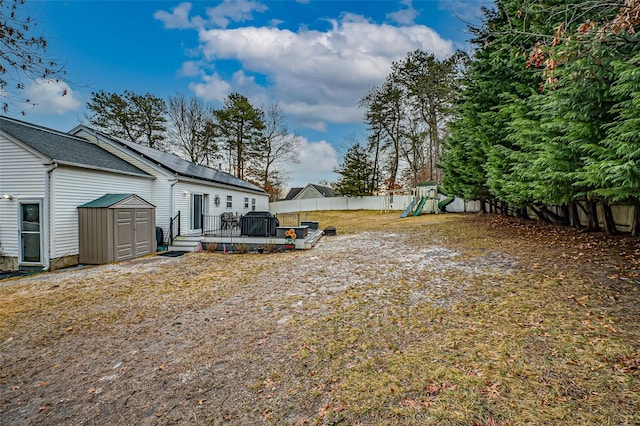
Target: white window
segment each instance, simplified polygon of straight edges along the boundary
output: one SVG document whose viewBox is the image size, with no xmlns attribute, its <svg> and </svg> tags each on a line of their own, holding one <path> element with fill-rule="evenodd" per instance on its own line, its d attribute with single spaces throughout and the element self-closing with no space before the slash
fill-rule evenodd
<svg viewBox="0 0 640 426">
<path fill-rule="evenodd" d="M 256 209 L 256 199 L 254 198 L 253 197 L 251 201 L 252 207 L 252 211 L 255 211 Z"/>
<path fill-rule="evenodd" d="M 230 208 L 229 209 L 233 207 L 232 199 L 233 199 L 231 195 L 227 195 L 226 198 L 226 208 Z"/>
</svg>

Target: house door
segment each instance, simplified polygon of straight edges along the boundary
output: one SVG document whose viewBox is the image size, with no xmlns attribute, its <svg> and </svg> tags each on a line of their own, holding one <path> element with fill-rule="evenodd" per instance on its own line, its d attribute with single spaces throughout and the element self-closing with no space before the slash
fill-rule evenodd
<svg viewBox="0 0 640 426">
<path fill-rule="evenodd" d="M 191 211 L 191 230 L 198 230 L 202 229 L 203 202 L 203 198 L 202 194 L 192 194 Z"/>
<path fill-rule="evenodd" d="M 42 229 L 41 214 L 42 206 L 41 201 L 29 202 L 19 202 L 20 246 L 20 264 L 29 265 L 42 265 Z"/>
</svg>

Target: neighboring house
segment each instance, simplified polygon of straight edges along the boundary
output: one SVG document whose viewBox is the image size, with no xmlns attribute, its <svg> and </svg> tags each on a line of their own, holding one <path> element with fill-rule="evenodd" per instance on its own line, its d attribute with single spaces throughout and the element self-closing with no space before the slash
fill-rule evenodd
<svg viewBox="0 0 640 426">
<path fill-rule="evenodd" d="M 320 198 L 335 197 L 336 195 L 332 188 L 314 184 L 309 184 L 304 187 L 297 187 L 291 188 L 284 200 L 296 200 L 307 199 Z"/>
<path fill-rule="evenodd" d="M 173 155 L 107 136 L 81 125 L 69 133 L 65 133 L 10 118 L 0 116 L 0 247 L 2 251 L 0 269 L 14 269 L 30 267 L 47 270 L 77 264 L 79 251 L 79 228 L 78 207 L 107 194 L 135 194 L 155 207 L 157 226 L 162 227 L 166 236 L 169 230 L 169 220 L 180 212 L 182 232 L 189 230 L 198 231 L 202 226 L 202 213 L 213 215 L 227 211 L 241 214 L 251 210 L 268 210 L 268 194 L 259 188 L 225 173 L 191 163 Z"/>
</svg>

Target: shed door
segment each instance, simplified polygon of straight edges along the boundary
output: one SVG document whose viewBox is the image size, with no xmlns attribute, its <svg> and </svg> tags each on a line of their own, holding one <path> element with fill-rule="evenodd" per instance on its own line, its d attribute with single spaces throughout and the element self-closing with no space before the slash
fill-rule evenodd
<svg viewBox="0 0 640 426">
<path fill-rule="evenodd" d="M 115 229 L 115 237 L 116 241 L 114 241 L 115 249 L 115 261 L 125 260 L 134 257 L 134 210 L 128 209 L 114 209 Z"/>
<path fill-rule="evenodd" d="M 135 211 L 135 225 L 134 229 L 135 249 L 135 255 L 137 256 L 151 253 L 152 241 L 155 241 L 155 235 L 151 235 L 151 231 L 152 227 L 150 225 L 151 218 L 150 217 L 150 210 L 140 209 Z"/>
</svg>

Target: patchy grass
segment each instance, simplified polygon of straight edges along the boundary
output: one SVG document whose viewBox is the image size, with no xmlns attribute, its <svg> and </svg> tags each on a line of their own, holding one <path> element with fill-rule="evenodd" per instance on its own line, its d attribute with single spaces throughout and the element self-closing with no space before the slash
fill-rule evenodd
<svg viewBox="0 0 640 426">
<path fill-rule="evenodd" d="M 640 250 L 634 239 L 613 238 L 495 216 L 435 215 L 399 219 L 397 213 L 359 212 L 309 212 L 303 220 L 320 220 L 320 227 L 337 226 L 338 237 L 325 237 L 312 251 L 257 255 L 196 253 L 173 259 L 152 257 L 124 263 L 17 280 L 0 288 L 0 423 L 138 423 L 183 424 L 515 425 L 532 424 L 640 425 Z"/>
</svg>

